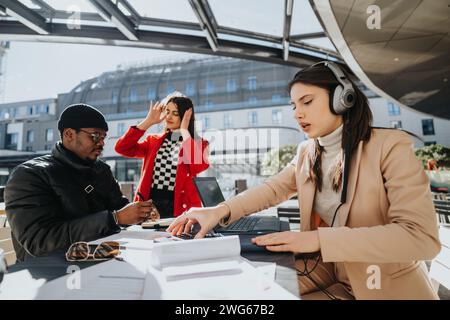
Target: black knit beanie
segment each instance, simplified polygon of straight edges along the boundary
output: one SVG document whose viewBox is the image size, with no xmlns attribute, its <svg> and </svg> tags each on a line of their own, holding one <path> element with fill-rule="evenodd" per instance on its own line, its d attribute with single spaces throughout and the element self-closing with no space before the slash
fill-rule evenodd
<svg viewBox="0 0 450 320">
<path fill-rule="evenodd" d="M 100 111 L 93 107 L 89 105 L 85 104 L 74 104 L 69 106 L 61 113 L 60 118 L 58 122 L 58 130 L 61 131 L 65 128 L 72 128 L 76 129 L 81 128 L 99 128 L 108 131 L 108 126 L 104 116 Z"/>
</svg>

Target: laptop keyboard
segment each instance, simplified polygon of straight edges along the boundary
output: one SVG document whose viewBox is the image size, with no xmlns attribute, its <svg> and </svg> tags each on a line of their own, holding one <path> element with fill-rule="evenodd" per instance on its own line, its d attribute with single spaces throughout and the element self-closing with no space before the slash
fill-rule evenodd
<svg viewBox="0 0 450 320">
<path fill-rule="evenodd" d="M 230 230 L 237 231 L 248 231 L 253 230 L 255 226 L 259 220 L 259 218 L 248 218 L 244 219 L 241 219 L 233 223 L 229 226 L 228 225 L 227 230 L 232 231 Z"/>
</svg>

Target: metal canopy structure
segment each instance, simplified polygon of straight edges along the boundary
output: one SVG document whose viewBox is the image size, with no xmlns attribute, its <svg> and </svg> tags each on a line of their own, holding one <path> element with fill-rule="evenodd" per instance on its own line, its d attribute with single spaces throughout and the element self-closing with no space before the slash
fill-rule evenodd
<svg viewBox="0 0 450 320">
<path fill-rule="evenodd" d="M 449 1 L 422 0 L 377 1 L 310 0 L 330 38 L 335 44 L 346 63 L 357 77 L 370 89 L 376 93 L 418 111 L 438 117 L 450 119 L 450 35 Z M 378 25 L 370 25 L 378 20 Z"/>
<path fill-rule="evenodd" d="M 342 62 L 341 58 L 327 38 L 308 1 L 304 0 L 260 0 L 256 1 L 186 0 L 12 0 L 0 0 L 0 40 L 15 41 L 30 41 L 109 45 L 148 48 L 225 56 L 291 65 L 301 67 L 317 61 L 326 59 Z"/>
</svg>

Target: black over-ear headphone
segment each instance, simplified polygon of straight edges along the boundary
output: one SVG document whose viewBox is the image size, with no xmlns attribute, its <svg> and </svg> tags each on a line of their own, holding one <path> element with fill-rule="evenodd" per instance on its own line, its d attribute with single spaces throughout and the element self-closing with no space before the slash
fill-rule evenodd
<svg viewBox="0 0 450 320">
<path fill-rule="evenodd" d="M 306 68 L 309 69 L 319 65 L 323 65 L 329 69 L 332 72 L 339 83 L 330 97 L 330 110 L 333 114 L 340 115 L 344 114 L 355 105 L 356 94 L 352 84 L 342 70 L 336 63 L 329 61 L 320 61 Z M 344 152 L 344 159 L 343 182 L 341 197 L 341 203 L 336 210 L 333 220 L 333 224 L 337 212 L 341 205 L 346 202 L 347 194 L 347 189 L 351 154 L 350 153 L 350 146 L 347 142 L 347 146 L 343 146 Z"/>
<path fill-rule="evenodd" d="M 347 112 L 350 108 L 354 106 L 356 98 L 355 91 L 352 84 L 348 79 L 345 74 L 339 66 L 333 62 L 329 61 L 321 61 L 308 67 L 311 68 L 318 65 L 323 65 L 327 67 L 334 75 L 340 84 L 336 87 L 333 94 L 330 98 L 330 108 L 331 112 L 337 115 L 341 115 Z"/>
</svg>

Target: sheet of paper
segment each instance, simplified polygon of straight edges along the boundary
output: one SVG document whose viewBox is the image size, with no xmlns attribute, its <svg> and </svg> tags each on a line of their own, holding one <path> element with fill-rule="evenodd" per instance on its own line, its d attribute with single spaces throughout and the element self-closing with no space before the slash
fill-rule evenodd
<svg viewBox="0 0 450 320">
<path fill-rule="evenodd" d="M 145 230 L 141 231 L 124 231 L 104 238 L 98 239 L 88 243 L 92 245 L 97 245 L 103 242 L 110 241 L 116 241 L 127 250 L 133 249 L 136 250 L 150 250 L 153 248 L 154 242 L 153 240 L 160 238 L 171 237 L 171 234 L 166 232 L 161 232 L 150 230 Z"/>
<path fill-rule="evenodd" d="M 276 271 L 276 263 L 265 263 L 265 264 L 257 266 L 256 269 L 262 273 L 268 279 L 272 281 L 275 281 Z"/>
<path fill-rule="evenodd" d="M 276 263 L 271 262 L 259 261 L 252 261 L 247 259 L 243 257 L 241 257 L 241 258 L 252 266 L 254 267 L 271 281 L 275 281 L 276 271 Z"/>
<path fill-rule="evenodd" d="M 269 281 L 265 276 L 254 267 L 242 259 L 239 263 L 240 273 L 216 275 L 212 274 L 202 277 L 182 278 L 179 280 L 171 280 L 167 281 L 164 276 L 164 272 L 154 268 L 149 269 L 149 272 L 152 276 L 148 278 L 150 283 L 148 284 L 146 279 L 142 296 L 143 299 L 152 299 L 155 293 L 150 289 L 156 286 L 163 291 L 157 294 L 163 299 L 210 300 L 231 300 L 235 299 L 252 300 L 294 300 L 298 298 L 277 284 L 273 281 Z"/>
<path fill-rule="evenodd" d="M 242 272 L 242 271 L 237 260 L 227 260 L 229 259 L 222 260 L 214 260 L 204 261 L 196 263 L 183 263 L 163 268 L 162 272 L 164 275 L 167 281 L 172 281 L 184 279 L 195 278 L 208 277 L 220 275 L 225 275 L 238 274 Z"/>
<path fill-rule="evenodd" d="M 161 227 L 167 227 L 176 219 L 174 218 L 166 218 L 164 219 L 160 219 L 153 221 L 146 221 L 142 223 L 142 227 L 147 227 L 145 228 L 153 227 L 156 225 L 160 226 Z"/>
<path fill-rule="evenodd" d="M 17 272 L 5 274 L 2 282 L 0 285 L 0 300 L 27 300 L 34 299 L 38 294 L 40 288 L 46 283 L 46 279 L 34 279 L 30 272 L 27 270 L 23 270 Z"/>
<path fill-rule="evenodd" d="M 143 268 L 137 268 L 135 264 L 116 260 L 112 260 L 80 270 L 44 284 L 39 290 L 36 299 L 41 299 L 45 300 L 52 299 L 68 299 L 72 300 L 85 299 L 91 300 L 104 299 L 113 299 L 130 300 L 141 299 L 146 277 L 146 272 L 147 266 Z M 148 253 L 146 259 L 148 265 Z"/>
</svg>

